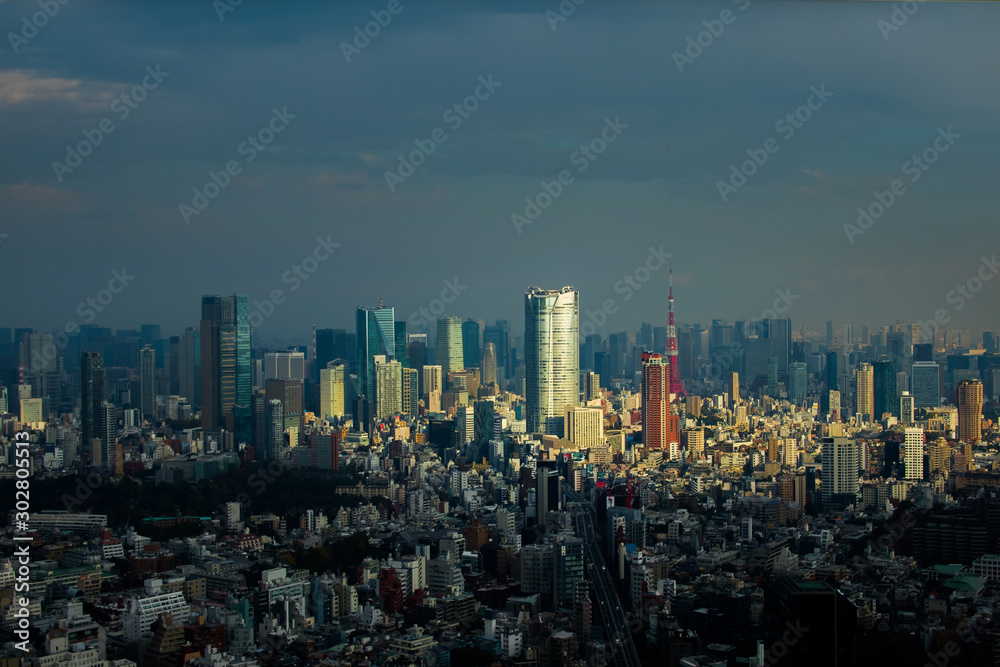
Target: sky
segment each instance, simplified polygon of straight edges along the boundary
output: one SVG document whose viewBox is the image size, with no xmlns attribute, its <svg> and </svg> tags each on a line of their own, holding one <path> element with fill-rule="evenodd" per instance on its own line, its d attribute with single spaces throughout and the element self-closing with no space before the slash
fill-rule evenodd
<svg viewBox="0 0 1000 667">
<path fill-rule="evenodd" d="M 416 331 L 426 312 L 485 319 L 507 318 L 521 332 L 526 288 L 572 285 L 581 292 L 581 319 L 602 333 L 666 322 L 668 270 L 657 257 L 671 256 L 678 323 L 758 318 L 777 303 L 796 329 L 825 333 L 825 319 L 871 326 L 945 318 L 945 328 L 999 328 L 1000 281 L 990 260 L 1000 252 L 996 200 L 1000 147 L 1000 6 L 993 2 L 904 4 L 881 2 L 531 2 L 385 1 L 285 5 L 224 1 L 68 3 L 41 17 L 38 2 L 5 1 L 0 11 L 0 269 L 7 292 L 4 325 L 55 331 L 75 323 L 127 328 L 157 321 L 168 336 L 198 323 L 201 294 L 247 293 L 254 304 L 256 332 L 265 339 L 309 338 L 312 325 L 353 329 L 355 307 L 385 302 Z M 858 207 L 876 212 L 890 203 L 862 229 Z M 413 174 L 399 164 L 416 150 Z M 934 164 L 913 165 L 925 149 Z M 734 167 L 752 175 L 730 180 Z"/>
</svg>

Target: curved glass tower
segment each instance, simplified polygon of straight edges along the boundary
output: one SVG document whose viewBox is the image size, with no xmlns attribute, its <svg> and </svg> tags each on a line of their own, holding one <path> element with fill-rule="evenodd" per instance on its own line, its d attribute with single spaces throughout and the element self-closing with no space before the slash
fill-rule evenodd
<svg viewBox="0 0 1000 667">
<path fill-rule="evenodd" d="M 544 433 L 562 436 L 565 407 L 579 405 L 579 292 L 568 286 L 558 290 L 545 290 L 532 286 L 525 294 L 525 367 L 527 409 L 526 428 L 529 433 Z"/>
</svg>

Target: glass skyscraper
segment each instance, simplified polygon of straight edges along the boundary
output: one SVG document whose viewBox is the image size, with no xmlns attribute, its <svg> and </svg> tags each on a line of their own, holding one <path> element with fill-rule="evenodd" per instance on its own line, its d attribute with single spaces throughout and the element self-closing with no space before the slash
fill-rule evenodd
<svg viewBox="0 0 1000 667">
<path fill-rule="evenodd" d="M 539 432 L 562 435 L 565 407 L 579 404 L 579 293 L 571 287 L 564 287 L 560 290 L 545 290 L 532 286 L 525 294 L 525 330 L 526 426 L 529 433 Z"/>
<path fill-rule="evenodd" d="M 912 368 L 911 382 L 915 408 L 939 407 L 940 403 L 940 366 L 934 361 L 914 361 Z"/>
<path fill-rule="evenodd" d="M 207 430 L 220 430 L 224 428 L 234 433 L 237 442 L 249 443 L 251 438 L 250 415 L 252 384 L 251 343 L 251 328 L 247 295 L 209 296 L 202 297 L 202 315 L 200 324 L 202 427 Z"/>
<path fill-rule="evenodd" d="M 356 312 L 357 362 L 359 390 L 364 393 L 367 401 L 373 401 L 375 394 L 375 376 L 374 357 L 381 355 L 395 359 L 396 350 L 394 308 L 390 307 L 371 308 L 359 307 Z"/>
<path fill-rule="evenodd" d="M 873 399 L 874 407 L 873 421 L 880 421 L 885 413 L 898 416 L 899 401 L 896 384 L 896 372 L 894 362 L 883 358 L 873 364 L 874 386 L 874 395 Z"/>
<path fill-rule="evenodd" d="M 446 379 L 449 372 L 464 369 L 462 331 L 461 320 L 456 317 L 444 316 L 437 320 L 437 331 L 436 364 L 442 366 L 442 374 Z"/>
</svg>

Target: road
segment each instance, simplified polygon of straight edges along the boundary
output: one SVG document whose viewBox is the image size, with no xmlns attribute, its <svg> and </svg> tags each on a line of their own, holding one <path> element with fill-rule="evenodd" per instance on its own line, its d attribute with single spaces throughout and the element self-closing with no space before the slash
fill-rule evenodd
<svg viewBox="0 0 1000 667">
<path fill-rule="evenodd" d="M 584 554 L 589 576 L 593 584 L 608 637 L 612 661 L 620 667 L 642 667 L 640 662 L 625 615 L 601 551 L 598 537 L 594 527 L 596 516 L 594 505 L 586 501 L 582 496 L 564 483 L 564 497 L 573 515 L 576 533 L 584 542 Z"/>
</svg>

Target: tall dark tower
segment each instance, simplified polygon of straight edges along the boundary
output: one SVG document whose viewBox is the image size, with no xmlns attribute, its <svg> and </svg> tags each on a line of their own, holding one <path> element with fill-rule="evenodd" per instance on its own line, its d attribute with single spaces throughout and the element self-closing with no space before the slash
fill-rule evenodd
<svg viewBox="0 0 1000 667">
<path fill-rule="evenodd" d="M 874 412 L 873 419 L 881 421 L 883 413 L 887 413 L 898 416 L 899 410 L 899 398 L 897 392 L 895 367 L 893 361 L 883 359 L 873 363 L 874 405 Z"/>
<path fill-rule="evenodd" d="M 677 335 L 674 317 L 674 300 L 672 290 L 672 264 L 669 270 L 670 280 L 668 304 L 667 346 L 666 355 L 668 357 L 670 378 L 669 392 L 685 398 L 686 392 L 680 376 L 677 357 L 678 357 Z"/>
<path fill-rule="evenodd" d="M 251 332 L 248 299 L 246 295 L 216 296 L 203 296 L 200 329 L 201 359 L 201 426 L 207 430 L 219 430 L 224 428 L 234 433 L 237 442 L 250 443 L 250 410 L 252 385 L 250 336 Z"/>
<path fill-rule="evenodd" d="M 101 404 L 108 399 L 105 369 L 103 354 L 96 352 L 86 352 L 82 354 L 81 371 L 81 395 L 82 451 L 89 453 L 93 438 L 101 438 Z"/>
</svg>

